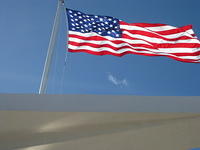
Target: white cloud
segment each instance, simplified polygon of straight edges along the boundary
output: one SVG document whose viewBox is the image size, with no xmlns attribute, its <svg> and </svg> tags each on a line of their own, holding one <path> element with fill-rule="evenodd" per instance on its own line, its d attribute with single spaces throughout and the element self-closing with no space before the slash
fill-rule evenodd
<svg viewBox="0 0 200 150">
<path fill-rule="evenodd" d="M 122 79 L 122 80 L 116 78 L 116 77 L 109 73 L 108 76 L 108 80 L 112 83 L 117 86 L 127 86 L 128 84 L 127 80 L 126 79 Z"/>
</svg>

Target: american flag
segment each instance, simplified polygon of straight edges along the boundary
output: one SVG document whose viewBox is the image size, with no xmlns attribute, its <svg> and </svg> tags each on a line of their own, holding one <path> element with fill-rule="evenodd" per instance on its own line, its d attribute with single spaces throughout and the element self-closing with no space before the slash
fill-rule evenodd
<svg viewBox="0 0 200 150">
<path fill-rule="evenodd" d="M 84 52 L 96 55 L 107 55 L 122 56 L 126 54 L 134 54 L 150 56 L 166 56 L 174 59 L 180 61 L 187 62 L 200 63 L 200 42 L 195 35 L 192 29 L 192 25 L 183 26 L 178 28 L 176 27 L 164 24 L 140 23 L 127 23 L 116 18 L 108 16 L 91 15 L 83 13 L 82 12 L 70 9 L 66 9 L 67 11 L 68 23 L 69 28 L 68 41 L 68 52 Z"/>
</svg>

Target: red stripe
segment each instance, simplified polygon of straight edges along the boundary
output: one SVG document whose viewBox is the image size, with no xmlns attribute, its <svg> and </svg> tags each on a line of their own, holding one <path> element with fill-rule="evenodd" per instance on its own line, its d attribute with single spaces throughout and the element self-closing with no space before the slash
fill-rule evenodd
<svg viewBox="0 0 200 150">
<path fill-rule="evenodd" d="M 132 37 L 128 35 L 124 34 L 123 33 L 123 38 L 131 40 L 142 40 L 152 45 L 154 45 L 154 47 L 157 47 L 157 45 L 162 45 L 167 46 L 165 45 L 170 45 L 171 49 L 173 46 L 174 45 L 178 45 L 179 44 L 182 46 L 180 47 L 185 47 L 185 44 L 186 44 L 187 47 L 187 44 L 195 44 L 195 48 L 199 48 L 200 41 L 199 43 L 163 43 L 162 44 L 150 42 L 143 39 L 135 38 Z M 188 48 L 190 48 L 189 46 Z M 192 48 L 194 48 L 193 46 Z"/>
<path fill-rule="evenodd" d="M 128 25 L 132 26 L 135 25 L 133 26 L 146 27 L 155 27 L 162 26 L 166 26 L 166 24 L 154 23 L 127 23 L 123 21 L 120 21 L 120 24 L 123 25 Z"/>
<path fill-rule="evenodd" d="M 67 43 L 75 46 L 90 46 L 96 48 L 107 47 L 117 51 L 118 50 L 120 50 L 124 48 L 130 48 L 131 46 L 134 47 L 142 47 L 144 48 L 155 49 L 154 47 L 149 45 L 143 44 L 126 44 L 124 41 L 124 45 L 125 43 L 126 45 L 119 47 L 115 47 L 109 44 L 100 44 L 90 43 L 86 41 L 81 43 L 79 43 L 72 41 L 70 41 Z"/>
<path fill-rule="evenodd" d="M 133 38 L 127 35 L 123 35 L 124 37 L 124 39 L 137 40 L 142 40 L 152 45 L 144 44 L 133 44 L 120 40 L 109 40 L 111 42 L 115 44 L 118 44 L 127 43 L 132 46 L 136 46 L 135 45 L 144 47 L 149 48 L 155 48 L 153 49 L 162 48 L 200 48 L 200 43 L 174 43 L 176 44 L 172 43 L 162 43 L 164 44 L 153 43 L 143 40 L 144 39 Z M 108 39 L 105 38 L 101 36 L 94 36 L 86 37 L 73 34 L 69 34 L 69 37 L 77 38 L 82 40 L 89 41 L 100 41 L 104 40 L 108 41 Z"/>
<path fill-rule="evenodd" d="M 109 41 L 115 44 L 117 44 L 126 43 L 131 44 L 122 40 L 117 39 L 117 38 L 113 40 L 109 40 L 101 36 L 94 36 L 86 37 L 73 34 L 69 34 L 69 39 L 71 37 L 80 39 L 84 40 L 88 41 L 86 40 L 91 41 L 91 40 L 94 41 L 103 41 L 101 40 Z M 150 44 L 155 48 L 156 43 L 151 43 L 142 39 L 134 38 L 131 37 L 127 35 L 126 34 L 124 38 L 123 36 L 124 39 L 137 40 L 141 40 L 146 42 Z"/>
<path fill-rule="evenodd" d="M 76 34 L 70 34 L 68 35 L 70 39 L 70 37 L 73 37 L 73 38 L 79 38 L 79 39 L 83 39 L 84 40 L 102 41 L 102 40 L 109 40 L 101 36 L 89 36 L 90 37 L 80 36 L 80 35 L 76 35 Z M 111 41 L 114 42 L 114 41 L 118 41 L 118 40 L 110 40 Z M 118 44 L 122 42 L 120 42 Z M 119 41 L 121 41 L 119 40 Z M 117 43 L 116 44 L 117 44 Z"/>
<path fill-rule="evenodd" d="M 118 54 L 107 51 L 96 52 L 84 49 L 78 50 L 68 49 L 69 52 L 84 52 L 95 55 L 110 55 L 119 56 L 119 57 L 123 56 L 127 54 L 134 54 L 148 56 L 165 56 L 179 61 L 191 63 L 200 63 L 200 62 L 195 62 L 198 61 L 199 61 L 199 59 L 197 60 L 187 59 L 183 59 L 172 56 L 162 55 L 154 54 L 150 54 L 140 53 L 128 51 L 123 53 Z"/>
<path fill-rule="evenodd" d="M 168 35 L 175 34 L 183 32 L 187 32 L 185 31 L 192 29 L 192 25 L 186 25 L 188 26 L 178 27 L 176 29 L 172 29 L 163 31 L 152 31 L 158 33 L 162 35 Z M 153 27 L 160 26 L 165 26 L 165 24 L 148 24 L 146 25 L 148 26 L 144 26 L 147 24 L 144 23 L 135 23 L 131 24 L 123 22 L 119 22 L 123 25 L 136 26 L 142 27 L 146 28 L 144 27 L 151 27 L 149 26 Z M 193 34 L 189 34 L 192 35 L 194 37 L 195 35 Z"/>
<path fill-rule="evenodd" d="M 186 32 L 188 30 L 192 29 L 192 25 L 186 25 L 188 26 L 184 26 L 179 28 L 163 31 L 154 31 L 154 32 L 164 35 L 177 34 L 177 33 Z M 190 35 L 192 35 L 191 33 Z"/>
<path fill-rule="evenodd" d="M 164 43 L 162 44 L 157 44 L 156 47 L 161 48 L 200 48 L 200 43 L 174 43 L 176 44 L 170 43 Z"/>
<path fill-rule="evenodd" d="M 167 38 L 159 35 L 155 33 L 145 31 L 135 30 L 130 30 L 122 29 L 122 31 L 127 31 L 132 34 L 136 34 L 145 36 L 153 38 L 157 38 L 162 39 L 168 41 L 176 41 L 181 40 L 196 39 L 188 36 L 182 36 L 175 38 Z M 126 33 L 122 34 L 122 38 L 123 36 L 123 35 Z"/>
<path fill-rule="evenodd" d="M 141 40 L 146 42 L 154 46 L 154 47 L 158 47 L 157 46 L 158 43 L 149 42 L 149 41 L 142 39 L 138 38 L 134 38 L 128 35 L 124 34 L 123 33 L 122 38 L 132 40 Z M 173 44 L 171 43 L 166 43 L 169 44 Z"/>
<path fill-rule="evenodd" d="M 141 46 L 143 45 L 134 46 L 137 47 L 142 47 L 140 48 L 132 48 L 131 46 L 125 45 L 127 46 L 118 47 L 114 47 L 108 44 L 100 44 L 102 45 L 97 44 L 84 42 L 85 43 L 79 43 L 71 41 L 69 41 L 69 44 L 75 46 L 88 46 L 94 48 L 104 48 L 102 47 L 111 48 L 111 49 L 116 51 L 121 50 L 127 48 L 128 48 L 138 51 L 146 51 L 151 52 L 153 51 L 145 49 L 146 47 Z M 200 51 L 196 51 L 198 52 L 188 53 L 168 53 L 166 54 L 170 54 L 178 56 L 196 56 L 200 55 Z M 157 54 L 158 53 L 160 53 L 159 49 L 157 49 Z M 156 53 L 156 52 L 152 52 L 155 53 Z M 156 50 L 155 48 L 154 50 Z"/>
</svg>

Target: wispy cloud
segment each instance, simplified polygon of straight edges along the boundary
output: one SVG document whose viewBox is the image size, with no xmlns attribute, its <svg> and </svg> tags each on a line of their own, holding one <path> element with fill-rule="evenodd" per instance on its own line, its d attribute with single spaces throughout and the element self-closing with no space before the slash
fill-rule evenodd
<svg viewBox="0 0 200 150">
<path fill-rule="evenodd" d="M 128 84 L 127 80 L 125 79 L 120 79 L 122 80 L 118 79 L 110 73 L 108 75 L 108 80 L 112 83 L 117 86 L 127 86 Z"/>
</svg>

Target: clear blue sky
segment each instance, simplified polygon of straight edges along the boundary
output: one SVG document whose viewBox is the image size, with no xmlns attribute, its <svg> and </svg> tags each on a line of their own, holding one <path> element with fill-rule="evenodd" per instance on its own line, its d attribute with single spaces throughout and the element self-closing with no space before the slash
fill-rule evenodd
<svg viewBox="0 0 200 150">
<path fill-rule="evenodd" d="M 57 43 L 48 86 L 48 93 L 81 94 L 112 94 L 135 95 L 161 95 L 165 96 L 169 95 L 196 96 L 200 96 L 199 86 L 200 82 L 200 64 L 195 64 L 179 62 L 165 57 L 154 57 L 135 55 L 127 55 L 122 57 L 108 56 L 97 56 L 84 53 L 68 53 L 67 61 L 66 65 L 64 65 L 67 30 L 64 13 L 63 13 Z M 52 27 L 56 10 L 57 0 L 0 0 L 0 61 L 0 93 L 37 93 L 40 82 Z M 111 0 L 66 0 L 66 7 L 82 11 L 86 13 L 92 14 L 112 16 L 128 22 L 162 23 L 180 27 L 188 24 L 192 24 L 196 34 L 200 39 L 200 20 L 198 19 L 200 2 L 199 0 L 126 0 L 121 1 Z"/>
</svg>

